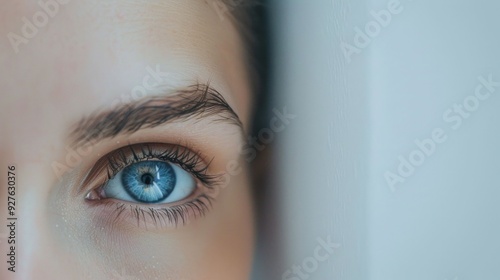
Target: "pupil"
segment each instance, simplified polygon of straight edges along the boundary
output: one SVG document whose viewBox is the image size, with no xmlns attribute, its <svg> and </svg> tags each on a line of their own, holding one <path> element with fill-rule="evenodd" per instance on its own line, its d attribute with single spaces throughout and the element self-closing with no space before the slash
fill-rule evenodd
<svg viewBox="0 0 500 280">
<path fill-rule="evenodd" d="M 142 174 L 141 180 L 144 184 L 149 185 L 153 183 L 154 179 L 152 175 L 148 173 L 143 175 Z"/>
</svg>

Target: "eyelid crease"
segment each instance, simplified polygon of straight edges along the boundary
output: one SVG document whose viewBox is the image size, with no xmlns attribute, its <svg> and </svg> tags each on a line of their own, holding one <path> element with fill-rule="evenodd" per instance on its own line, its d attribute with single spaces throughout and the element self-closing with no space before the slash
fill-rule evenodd
<svg viewBox="0 0 500 280">
<path fill-rule="evenodd" d="M 99 112 L 94 113 L 80 120 L 70 134 L 72 146 L 84 146 L 84 144 L 93 143 L 106 138 L 112 138 L 120 134 L 125 133 L 130 134 L 144 128 L 152 128 L 173 121 L 180 121 L 194 118 L 201 119 L 209 117 L 217 117 L 214 122 L 223 122 L 238 126 L 242 133 L 242 138 L 244 133 L 242 122 L 236 113 L 229 105 L 221 94 L 208 84 L 196 84 L 179 91 L 174 95 L 170 96 L 156 96 L 121 106 L 111 111 Z"/>
</svg>

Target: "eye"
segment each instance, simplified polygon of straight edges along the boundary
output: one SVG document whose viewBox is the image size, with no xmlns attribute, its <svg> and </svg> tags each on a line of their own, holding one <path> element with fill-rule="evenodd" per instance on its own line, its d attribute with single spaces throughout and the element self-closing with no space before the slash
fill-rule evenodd
<svg viewBox="0 0 500 280">
<path fill-rule="evenodd" d="M 159 204 L 176 202 L 184 199 L 190 196 L 196 190 L 196 180 L 186 171 L 175 164 L 163 161 L 155 160 L 141 161 L 130 165 L 124 168 L 120 171 L 102 187 L 102 192 L 106 198 L 113 198 L 125 201 L 151 204 L 155 203 Z"/>
<path fill-rule="evenodd" d="M 205 215 L 211 208 L 214 199 L 212 195 L 214 188 L 219 185 L 222 174 L 218 174 L 209 172 L 209 165 L 211 161 L 203 154 L 192 147 L 158 143 L 140 143 L 119 148 L 105 155 L 98 160 L 81 184 L 89 189 L 85 197 L 89 207 L 98 207 L 98 217 L 114 217 L 110 222 L 133 222 L 139 226 L 176 226 Z"/>
</svg>

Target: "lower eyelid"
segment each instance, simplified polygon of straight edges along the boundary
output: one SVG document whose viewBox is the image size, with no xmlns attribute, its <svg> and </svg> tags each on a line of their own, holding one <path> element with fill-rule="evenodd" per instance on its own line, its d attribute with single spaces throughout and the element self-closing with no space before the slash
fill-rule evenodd
<svg viewBox="0 0 500 280">
<path fill-rule="evenodd" d="M 109 226 L 118 227 L 122 226 L 124 227 L 135 226 L 146 229 L 151 228 L 175 228 L 183 226 L 193 222 L 197 219 L 207 215 L 213 206 L 214 198 L 207 194 L 201 194 L 189 200 L 172 206 L 160 205 L 148 205 L 128 203 L 111 199 L 98 202 L 91 202 L 91 207 L 95 212 L 95 219 L 98 219 L 101 227 L 105 227 Z"/>
</svg>

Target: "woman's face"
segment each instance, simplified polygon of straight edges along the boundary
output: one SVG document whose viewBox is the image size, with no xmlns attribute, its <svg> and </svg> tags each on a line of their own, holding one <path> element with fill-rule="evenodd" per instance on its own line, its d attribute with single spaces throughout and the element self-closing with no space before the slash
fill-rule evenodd
<svg viewBox="0 0 500 280">
<path fill-rule="evenodd" d="M 232 7 L 224 7 L 220 1 L 187 0 L 123 1 L 69 1 L 7 1 L 0 12 L 1 45 L 0 84 L 2 92 L 0 116 L 2 120 L 0 151 L 1 183 L 7 183 L 7 166 L 15 166 L 16 274 L 2 269 L 2 279 L 185 279 L 247 279 L 250 269 L 253 235 L 251 202 L 247 172 L 240 153 L 248 126 L 251 100 L 240 38 L 229 13 Z M 1 194 L 2 220 L 7 220 L 7 192 L 4 187 Z M 1 244 L 3 253 L 9 248 L 4 235 Z"/>
</svg>

